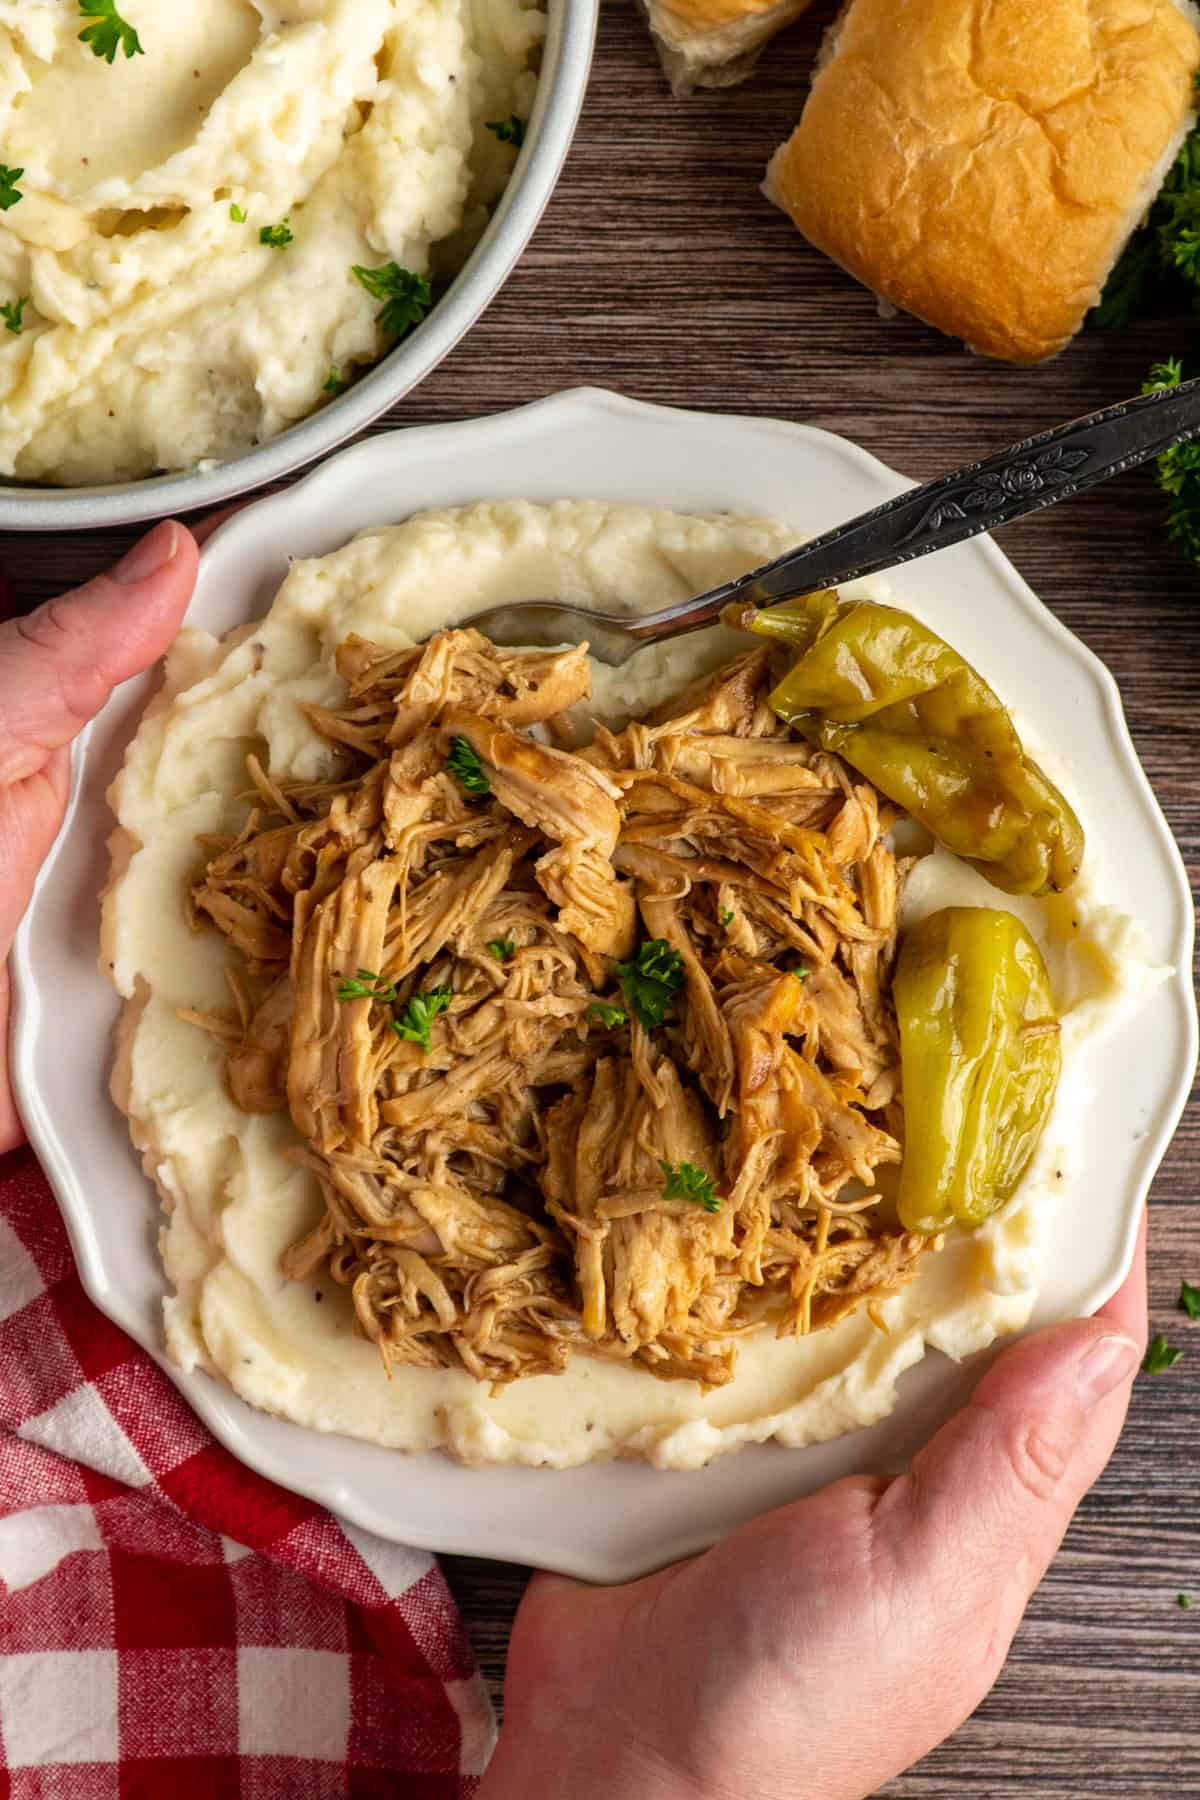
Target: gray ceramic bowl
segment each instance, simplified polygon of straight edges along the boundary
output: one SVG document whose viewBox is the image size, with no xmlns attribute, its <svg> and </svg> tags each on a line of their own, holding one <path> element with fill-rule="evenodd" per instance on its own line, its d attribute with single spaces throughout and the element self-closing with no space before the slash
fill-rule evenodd
<svg viewBox="0 0 1200 1800">
<path fill-rule="evenodd" d="M 570 147 L 585 92 L 597 20 L 598 0 L 548 0 L 548 28 L 537 95 L 524 144 L 507 188 L 478 247 L 430 315 L 410 337 L 338 399 L 254 449 L 211 468 L 104 486 L 80 487 L 25 486 L 0 479 L 0 531 L 58 531 L 116 526 L 214 506 L 268 483 L 329 453 L 393 406 L 431 372 L 475 322 L 504 283 L 526 245 L 552 193 Z"/>
</svg>

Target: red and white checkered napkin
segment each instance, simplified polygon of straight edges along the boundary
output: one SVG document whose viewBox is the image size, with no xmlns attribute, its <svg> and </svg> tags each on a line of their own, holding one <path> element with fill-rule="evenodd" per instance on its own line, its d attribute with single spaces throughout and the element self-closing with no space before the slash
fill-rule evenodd
<svg viewBox="0 0 1200 1800">
<path fill-rule="evenodd" d="M 0 1800 L 365 1800 L 462 1800 L 474 1793 L 493 1741 L 493 1718 L 452 1599 L 432 1559 L 356 1529 L 246 1470 L 211 1438 L 152 1360 L 92 1306 L 80 1286 L 57 1207 L 35 1159 L 23 1151 L 0 1161 Z"/>
</svg>

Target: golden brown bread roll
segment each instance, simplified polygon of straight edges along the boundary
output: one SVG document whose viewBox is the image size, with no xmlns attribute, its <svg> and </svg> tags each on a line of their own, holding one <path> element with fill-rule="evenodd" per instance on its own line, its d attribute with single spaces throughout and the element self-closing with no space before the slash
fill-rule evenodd
<svg viewBox="0 0 1200 1800">
<path fill-rule="evenodd" d="M 761 49 L 773 34 L 805 12 L 812 0 L 668 0 L 645 0 L 650 25 L 665 69 L 676 93 L 685 93 L 698 86 L 715 87 L 733 85 L 748 76 Z"/>
<path fill-rule="evenodd" d="M 1194 78 L 1200 63 L 1198 15 L 1188 0 L 851 0 L 829 32 L 801 123 L 769 164 L 764 190 L 809 240 L 879 295 L 984 353 L 1023 365 L 1058 353 L 1079 329 L 1125 243 L 1153 200 L 1194 117 Z"/>
</svg>

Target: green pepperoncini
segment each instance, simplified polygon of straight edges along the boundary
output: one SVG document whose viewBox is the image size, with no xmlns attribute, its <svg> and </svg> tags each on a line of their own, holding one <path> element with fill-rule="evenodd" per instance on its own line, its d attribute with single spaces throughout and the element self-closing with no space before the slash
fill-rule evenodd
<svg viewBox="0 0 1200 1800">
<path fill-rule="evenodd" d="M 953 852 L 1006 892 L 1036 894 L 1069 889 L 1080 870 L 1084 846 L 1083 832 L 1068 802 L 1023 748 L 1011 718 L 991 688 L 961 655 L 909 613 L 870 601 L 843 602 L 824 592 L 751 616 L 739 608 L 731 621 L 799 648 L 802 654 L 769 698 L 773 710 L 813 743 L 842 757 Z"/>
<path fill-rule="evenodd" d="M 892 985 L 900 1033 L 905 1129 L 898 1206 L 904 1228 L 933 1234 L 957 1222 L 976 1228 L 1012 1194 L 1037 1146 L 1054 1101 L 1061 1065 L 1060 1033 L 1044 961 L 1032 936 L 1013 914 L 988 908 L 951 907 L 923 918 L 904 936 Z"/>
</svg>

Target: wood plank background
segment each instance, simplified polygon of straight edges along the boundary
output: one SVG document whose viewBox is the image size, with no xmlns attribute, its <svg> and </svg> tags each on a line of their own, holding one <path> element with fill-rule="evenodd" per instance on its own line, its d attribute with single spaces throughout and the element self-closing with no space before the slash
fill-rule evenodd
<svg viewBox="0 0 1200 1800">
<path fill-rule="evenodd" d="M 662 403 L 806 420 L 846 434 L 912 476 L 927 477 L 1030 432 L 1136 392 L 1152 359 L 1194 343 L 1194 322 L 1152 321 L 1115 338 L 1085 337 L 1052 366 L 1025 372 L 983 362 L 912 321 L 882 322 L 871 298 L 804 245 L 757 190 L 767 156 L 796 120 L 829 3 L 771 45 L 753 82 L 735 91 L 676 102 L 665 87 L 634 0 L 604 0 L 593 83 L 568 169 L 528 253 L 483 322 L 380 429 L 483 414 L 587 381 Z M 1200 1282 L 1200 1111 L 1193 1106 L 1168 1156 L 1151 1197 L 1152 1324 L 1188 1346 L 1184 1363 L 1159 1379 L 1139 1378 L 1128 1428 L 1113 1464 L 1085 1505 L 1028 1615 L 998 1689 L 954 1739 L 884 1791 L 900 1800 L 1048 1800 L 1200 1794 L 1200 1331 L 1174 1310 L 1181 1275 Z M 1157 492 L 1146 475 L 1132 475 L 1008 532 L 1005 547 L 1042 597 L 1117 673 L 1136 745 L 1195 877 L 1200 861 L 1200 576 L 1167 553 Z M 3 540 L 0 561 L 28 604 L 102 568 L 133 533 Z M 497 1694 L 509 1626 L 527 1571 L 455 1557 L 446 1568 Z M 1192 1612 L 1176 1606 L 1177 1591 L 1197 1594 Z"/>
</svg>

